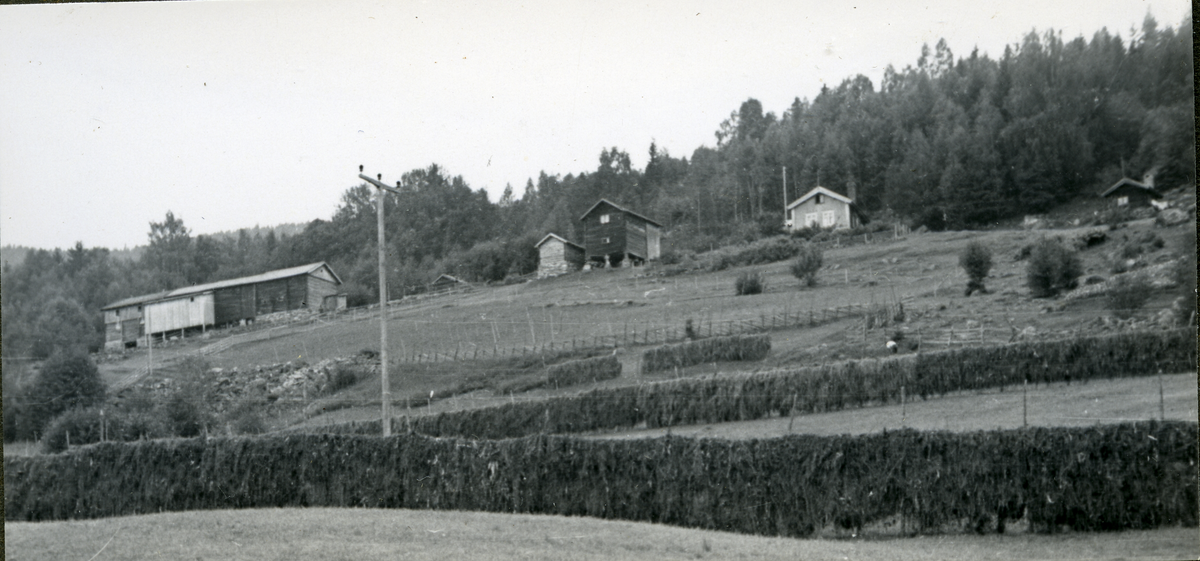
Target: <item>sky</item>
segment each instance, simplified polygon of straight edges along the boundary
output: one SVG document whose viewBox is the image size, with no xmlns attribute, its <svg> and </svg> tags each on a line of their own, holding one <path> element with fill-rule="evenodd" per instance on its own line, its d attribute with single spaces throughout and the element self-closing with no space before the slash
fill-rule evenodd
<svg viewBox="0 0 1200 561">
<path fill-rule="evenodd" d="M 863 73 L 878 87 L 885 68 L 914 65 L 922 46 L 945 38 L 957 58 L 976 49 L 994 58 L 1031 31 L 1059 30 L 1067 41 L 1105 28 L 1127 40 L 1149 12 L 1163 26 L 1179 27 L 1191 14 L 1187 0 L 839 2 L 802 0 L 541 2 L 237 0 L 0 6 L 0 244 L 49 248 L 74 246 L 123 248 L 146 244 L 150 221 L 161 221 L 170 210 L 196 234 L 331 218 L 345 190 L 359 184 L 358 166 L 392 184 L 404 173 L 436 164 L 497 201 L 508 183 L 520 197 L 528 178 L 594 171 L 602 148 L 618 147 L 641 169 L 652 141 L 675 157 L 689 157 L 698 146 L 715 146 L 714 131 L 749 97 L 780 116 L 796 98 L 812 100 L 822 88 Z"/>
</svg>

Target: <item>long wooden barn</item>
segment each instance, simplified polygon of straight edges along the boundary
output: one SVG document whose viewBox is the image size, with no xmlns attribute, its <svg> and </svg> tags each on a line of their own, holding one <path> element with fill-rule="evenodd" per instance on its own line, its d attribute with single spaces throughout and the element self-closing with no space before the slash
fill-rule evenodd
<svg viewBox="0 0 1200 561">
<path fill-rule="evenodd" d="M 106 349 L 117 349 L 139 345 L 138 341 L 148 335 L 155 336 L 250 321 L 267 314 L 302 309 L 326 311 L 344 307 L 345 300 L 338 297 L 338 287 L 343 283 L 327 263 L 321 262 L 251 276 L 182 288 L 170 291 L 120 300 L 104 307 Z"/>
</svg>

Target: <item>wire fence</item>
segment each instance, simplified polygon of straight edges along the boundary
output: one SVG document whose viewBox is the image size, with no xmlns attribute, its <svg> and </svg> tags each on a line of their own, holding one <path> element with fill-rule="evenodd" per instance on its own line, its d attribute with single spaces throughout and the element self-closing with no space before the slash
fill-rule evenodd
<svg viewBox="0 0 1200 561">
<path fill-rule="evenodd" d="M 663 327 L 621 325 L 621 333 L 549 342 L 538 345 L 475 347 L 469 350 L 434 352 L 421 352 L 414 349 L 397 357 L 396 361 L 404 363 L 420 363 L 473 360 L 490 360 L 533 355 L 572 352 L 675 343 L 693 339 L 757 333 L 802 327 L 814 327 L 852 317 L 864 317 L 864 331 L 893 322 L 904 313 L 904 301 L 893 304 L 851 304 L 807 311 L 787 311 L 772 314 L 762 313 L 756 318 L 734 319 L 721 321 L 701 320 L 697 323 Z"/>
</svg>

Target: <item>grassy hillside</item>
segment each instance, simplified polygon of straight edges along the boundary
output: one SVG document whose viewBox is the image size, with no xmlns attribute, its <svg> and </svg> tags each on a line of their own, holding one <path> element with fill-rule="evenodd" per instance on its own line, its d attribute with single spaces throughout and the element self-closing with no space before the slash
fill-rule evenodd
<svg viewBox="0 0 1200 561">
<path fill-rule="evenodd" d="M 967 328 L 969 321 L 1006 332 L 1012 327 L 1042 332 L 1071 331 L 1104 313 L 1089 302 L 1063 304 L 1050 300 L 1029 298 L 1025 285 L 1025 261 L 1014 260 L 1020 249 L 1043 237 L 1059 235 L 1071 240 L 1096 228 L 1066 230 L 927 233 L 825 250 L 825 264 L 816 287 L 806 288 L 788 272 L 789 262 L 662 277 L 663 267 L 594 271 L 502 287 L 481 287 L 469 293 L 400 304 L 389 312 L 389 353 L 398 360 L 419 353 L 465 357 L 494 349 L 591 341 L 598 336 L 626 337 L 659 329 L 681 329 L 689 318 L 699 327 L 734 320 L 755 320 L 773 314 L 860 305 L 903 303 L 916 319 L 902 326 L 915 333 L 919 329 Z M 213 358 L 220 365 L 257 364 L 299 358 L 309 361 L 352 354 L 363 348 L 379 349 L 378 324 L 373 316 L 365 313 L 354 320 L 315 324 L 287 337 L 239 345 Z M 995 265 L 987 282 L 990 295 L 962 296 L 968 280 L 956 262 L 965 243 L 978 240 L 993 248 Z M 1117 240 L 1082 252 L 1085 276 L 1109 276 L 1108 253 L 1121 243 Z M 762 273 L 767 287 L 763 294 L 737 297 L 733 293 L 734 279 L 746 270 Z M 867 333 L 871 346 L 880 346 L 891 333 Z M 1158 251 L 1161 256 L 1178 255 L 1180 250 L 1168 246 Z M 1164 294 L 1147 308 L 1170 302 L 1172 294 Z M 1145 225 L 1119 235 L 1149 230 Z"/>
<path fill-rule="evenodd" d="M 508 387 L 542 370 L 544 357 L 533 352 L 552 348 L 556 354 L 618 339 L 623 345 L 615 351 L 623 366 L 623 375 L 600 386 L 629 384 L 675 376 L 705 375 L 725 371 L 815 364 L 840 359 L 884 356 L 886 340 L 901 335 L 904 352 L 1007 342 L 1015 337 L 1030 339 L 1111 332 L 1116 328 L 1103 297 L 1034 300 L 1025 286 L 1027 261 L 1018 259 L 1022 249 L 1047 236 L 1072 241 L 1102 231 L 1106 240 L 1080 251 L 1085 279 L 1110 279 L 1115 257 L 1134 244 L 1145 251 L 1137 258 L 1146 265 L 1163 263 L 1195 250 L 1180 243 L 1187 225 L 1162 228 L 1145 219 L 1111 230 L 1105 227 L 910 234 L 897 238 L 886 232 L 826 246 L 817 285 L 809 288 L 790 274 L 788 261 L 709 271 L 703 254 L 696 257 L 697 270 L 656 264 L 642 268 L 592 271 L 504 286 L 476 286 L 466 293 L 405 300 L 389 308 L 389 344 L 391 387 L 399 406 L 432 404 L 430 412 L 576 391 L 580 388 L 543 388 L 510 397 Z M 307 323 L 263 328 L 251 333 L 216 332 L 208 338 L 175 343 L 157 352 L 163 357 L 186 355 L 228 337 L 233 345 L 206 358 L 225 370 L 288 362 L 309 364 L 379 348 L 378 309 L 361 309 Z M 728 328 L 731 322 L 760 324 L 779 317 L 804 318 L 851 311 L 855 312 L 817 325 L 772 330 L 772 353 L 761 363 L 702 365 L 675 372 L 640 375 L 640 351 L 669 331 L 679 336 L 689 319 L 701 335 Z M 379 375 L 366 372 L 355 385 L 333 397 L 315 397 L 274 415 L 274 427 L 297 422 L 325 411 L 314 423 L 378 418 Z M 990 293 L 963 296 L 968 279 L 958 264 L 959 253 L 972 240 L 990 247 L 995 265 L 985 283 Z M 1150 291 L 1150 299 L 1133 321 L 1149 322 L 1155 313 L 1169 307 L 1180 291 L 1161 287 Z M 139 371 L 146 363 L 145 350 L 101 366 L 111 379 Z M 761 295 L 734 296 L 734 279 L 748 271 L 762 274 L 767 288 Z M 903 305 L 902 321 L 866 322 L 861 310 Z M 155 370 L 169 378 L 172 366 L 160 363 Z M 1151 237 L 1163 240 L 1161 244 L 1137 242 Z M 422 399 L 431 393 L 453 400 Z M 252 336 L 260 340 L 237 343 Z"/>
</svg>

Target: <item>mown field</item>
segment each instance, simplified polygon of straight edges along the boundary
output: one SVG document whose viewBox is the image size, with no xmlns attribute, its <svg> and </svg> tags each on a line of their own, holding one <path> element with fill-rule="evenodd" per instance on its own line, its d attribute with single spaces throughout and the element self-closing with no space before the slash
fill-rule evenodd
<svg viewBox="0 0 1200 561">
<path fill-rule="evenodd" d="M 1200 416 L 1196 373 L 1162 375 L 1160 400 L 1160 381 L 1157 377 L 1109 379 L 1071 385 L 1060 383 L 1030 388 L 1027 393 L 1020 388 L 966 392 L 926 401 L 918 399 L 905 405 L 890 405 L 827 413 L 775 417 L 761 420 L 599 433 L 598 438 L 652 438 L 669 434 L 708 438 L 741 439 L 769 438 L 791 434 L 835 435 L 842 434 L 863 434 L 906 429 L 964 432 L 971 431 L 1020 428 L 1025 425 L 1043 427 L 1075 427 L 1155 419 L 1194 421 Z"/>
<path fill-rule="evenodd" d="M 590 518 L 448 511 L 308 508 L 165 513 L 94 520 L 33 523 L 5 523 L 6 559 L 94 559 L 117 560 L 152 558 L 243 561 L 276 559 L 433 560 L 451 559 L 522 560 L 621 560 L 642 561 L 712 559 L 845 561 L 886 559 L 906 561 L 941 559 L 1015 560 L 1167 560 L 1194 559 L 1200 556 L 1200 538 L 1194 528 L 1172 528 L 1148 531 L 1046 535 L 1016 534 L 981 536 L 950 535 L 890 540 L 831 539 L 807 540 L 767 537 Z"/>
</svg>

